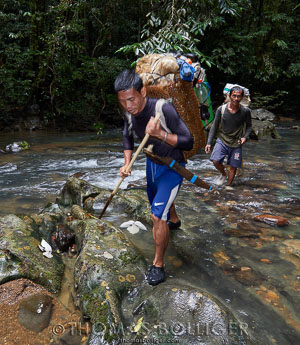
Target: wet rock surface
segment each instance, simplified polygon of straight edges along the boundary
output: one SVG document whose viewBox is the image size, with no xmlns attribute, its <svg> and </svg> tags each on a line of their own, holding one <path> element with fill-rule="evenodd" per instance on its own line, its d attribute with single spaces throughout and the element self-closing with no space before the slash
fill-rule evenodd
<svg viewBox="0 0 300 345">
<path fill-rule="evenodd" d="M 285 150 L 286 143 L 278 144 L 271 140 L 267 143 L 274 146 L 274 156 L 263 155 L 266 142 L 257 146 L 250 142 L 243 168 L 236 179 L 233 191 L 225 192 L 219 187 L 220 196 L 212 195 L 185 182 L 176 202 L 182 223 L 181 228 L 172 232 L 166 258 L 167 282 L 151 288 L 144 279 L 144 272 L 153 255 L 150 213 L 143 182 L 134 183 L 125 191 L 116 194 L 102 221 L 97 219 L 97 215 L 104 205 L 111 191 L 97 188 L 82 180 L 68 180 L 63 193 L 58 198 L 58 204 L 49 205 L 41 214 L 28 217 L 18 217 L 27 224 L 33 237 L 49 240 L 60 225 L 75 235 L 77 250 L 71 255 L 78 256 L 75 268 L 70 267 L 68 274 L 76 273 L 76 293 L 68 293 L 72 287 L 72 281 L 63 287 L 66 300 L 72 296 L 81 309 L 84 321 L 91 319 L 92 327 L 76 324 L 74 334 L 69 316 L 58 322 L 64 324 L 65 332 L 54 336 L 52 319 L 55 314 L 55 298 L 49 327 L 38 333 L 27 330 L 18 324 L 14 329 L 30 332 L 32 337 L 27 344 L 76 344 L 88 338 L 88 344 L 118 344 L 124 339 L 133 344 L 135 340 L 147 341 L 153 338 L 168 343 L 174 339 L 183 345 L 192 340 L 194 344 L 203 344 L 222 339 L 229 344 L 286 345 L 299 343 L 300 268 L 299 249 L 299 201 L 297 190 L 299 183 L 296 178 L 299 168 L 296 151 L 287 160 L 277 159 L 281 144 Z M 17 257 L 3 248 L 0 257 L 0 266 L 6 275 L 2 282 L 17 278 L 19 273 L 18 266 L 25 257 Z M 147 230 L 132 234 L 126 229 L 121 231 L 116 226 L 129 219 L 140 220 L 147 226 Z M 283 228 L 253 219 L 261 214 L 278 215 L 290 223 Z M 196 319 L 205 314 L 205 306 L 209 306 L 213 311 L 203 331 L 201 320 L 198 337 L 193 333 Z M 52 326 L 51 340 L 45 342 L 36 338 Z M 203 170 L 202 178 L 212 181 L 212 176 L 215 172 L 212 168 Z M 19 340 L 10 343 L 23 345 L 25 338 L 17 334 Z M 0 314 L 5 316 L 5 310 L 11 310 L 15 307 L 5 305 Z M 0 326 L 5 335 L 13 332 Z M 123 257 L 125 247 L 131 255 Z M 213 318 L 221 327 L 213 327 Z M 206 302 L 201 306 L 201 294 Z M 165 320 L 168 333 L 163 329 Z M 81 340 L 77 329 L 82 330 Z M 145 260 L 139 256 L 143 253 Z"/>
<path fill-rule="evenodd" d="M 20 345 L 28 344 L 33 345 L 49 345 L 47 344 L 61 345 L 65 344 L 59 339 L 71 326 L 80 324 L 80 313 L 71 313 L 48 291 L 45 288 L 26 279 L 19 279 L 0 285 L 0 344 L 9 344 Z M 85 341 L 87 338 L 83 331 L 80 336 L 81 340 Z M 78 335 L 77 330 L 74 334 Z"/>
<path fill-rule="evenodd" d="M 19 323 L 24 327 L 28 329 L 37 333 L 41 332 L 44 328 L 48 327 L 50 321 L 52 310 L 52 299 L 49 295 L 41 294 L 36 294 L 36 295 L 28 297 L 22 300 L 19 306 L 18 319 Z"/>
<path fill-rule="evenodd" d="M 212 284 L 222 276 L 224 283 L 224 295 L 232 288 L 238 291 L 240 303 L 246 303 L 248 297 L 244 295 L 242 286 L 247 288 L 255 302 L 256 308 L 265 308 L 266 317 L 272 317 L 272 313 L 279 313 L 286 323 L 291 334 L 299 329 L 300 323 L 293 311 L 293 307 L 288 305 L 287 296 L 296 300 L 294 292 L 287 288 L 288 293 L 282 290 L 282 278 L 273 270 L 275 264 L 286 275 L 287 285 L 292 279 L 295 292 L 297 285 L 292 260 L 281 261 L 278 257 L 278 250 L 274 251 L 275 246 L 283 246 L 285 255 L 294 257 L 297 252 L 287 240 L 297 237 L 287 225 L 283 231 L 270 224 L 255 221 L 255 217 L 265 214 L 275 213 L 283 215 L 272 218 L 287 223 L 298 221 L 293 213 L 298 207 L 297 202 L 291 202 L 287 213 L 273 198 L 267 199 L 266 188 L 272 192 L 285 187 L 279 183 L 275 184 L 269 181 L 250 180 L 248 188 L 236 186 L 234 191 L 217 196 L 201 192 L 195 194 L 195 199 L 191 197 L 189 184 L 185 186 L 177 201 L 180 210 L 189 209 L 188 216 L 182 218 L 182 228 L 171 233 L 171 241 L 180 256 L 177 260 L 183 259 L 183 265 L 191 264 L 199 268 L 199 278 Z M 97 252 L 95 245 L 99 242 L 99 234 L 93 242 L 84 240 L 88 233 L 114 234 L 112 238 L 118 233 L 103 223 L 95 220 L 82 221 L 74 220 L 75 232 L 87 248 L 92 248 L 94 255 L 88 250 L 83 250 L 85 260 L 79 259 L 81 267 L 93 267 L 93 276 L 88 272 L 76 285 L 90 295 L 98 296 L 90 304 L 86 302 L 82 304 L 84 313 L 92 319 L 95 325 L 96 320 L 110 320 L 105 324 L 107 329 L 115 328 L 120 322 L 126 326 L 145 322 L 155 307 L 143 308 L 147 303 L 142 296 L 148 293 L 151 299 L 151 292 L 142 277 L 142 265 L 137 276 L 133 273 L 136 268 L 119 275 L 118 279 L 106 268 L 110 267 L 95 259 L 95 254 L 102 255 L 104 261 L 112 261 L 115 268 L 115 252 L 110 250 L 112 241 Z M 113 199 L 116 205 L 141 221 L 151 224 L 150 212 L 146 200 L 146 192 L 142 189 L 136 188 L 120 194 Z M 111 337 L 104 333 L 100 335 L 91 334 L 89 344 L 105 343 L 116 342 L 117 338 Z M 252 166 L 250 165 L 238 176 L 242 181 L 246 174 L 251 173 Z M 162 309 L 158 308 L 152 316 L 150 324 L 159 318 Z M 123 298 L 119 300 L 120 292 L 120 281 L 129 285 L 123 291 Z M 199 215 L 204 213 L 215 213 L 218 217 L 202 217 L 199 223 Z M 261 194 L 266 202 L 262 210 L 262 204 L 257 201 L 257 194 Z M 134 286 L 129 286 L 132 282 L 125 280 L 128 275 L 133 274 Z M 253 321 L 252 327 L 256 329 L 255 321 L 241 318 L 250 326 Z M 130 311 L 141 309 L 145 314 L 138 312 L 134 318 L 127 316 L 135 313 Z M 96 309 L 88 307 L 97 301 L 101 301 Z M 182 262 L 177 266 L 168 258 L 173 267 L 181 268 Z M 94 286 L 90 281 L 99 286 L 88 290 L 87 285 Z M 87 230 L 88 222 L 93 227 L 98 230 Z M 219 218 L 223 219 L 221 227 L 225 229 L 220 232 Z M 101 192 L 94 198 L 99 201 L 100 195 L 107 196 Z M 127 298 L 131 301 L 130 307 L 126 304 Z M 132 334 L 125 334 L 133 341 Z M 122 314 L 115 311 L 127 310 Z M 175 279 L 174 286 L 180 283 Z M 207 233 L 206 229 L 215 229 L 211 231 Z M 166 283 L 158 286 L 166 286 L 170 279 Z M 155 332 L 150 336 L 157 337 Z M 101 277 L 106 277 L 103 282 Z M 165 295 L 161 290 L 160 295 Z M 234 250 L 230 249 L 234 244 Z M 205 340 L 208 344 L 210 339 Z"/>
<path fill-rule="evenodd" d="M 261 121 L 261 120 L 252 119 L 252 131 L 250 137 L 252 139 L 258 140 L 263 138 L 264 137 L 271 137 L 275 139 L 280 137 L 273 122 L 272 122 L 268 120 Z"/>
<path fill-rule="evenodd" d="M 251 109 L 251 115 L 252 119 L 257 119 L 263 121 L 263 120 L 274 121 L 275 117 L 275 115 L 271 112 L 265 109 L 260 108 L 258 109 Z"/>
<path fill-rule="evenodd" d="M 297 315 L 299 300 L 298 292 L 300 288 L 299 279 L 299 233 L 296 231 L 299 225 L 299 200 L 292 198 L 285 199 L 284 205 L 280 203 L 274 195 L 286 189 L 283 177 L 278 175 L 272 180 L 264 180 L 257 175 L 256 164 L 247 163 L 236 181 L 234 191 L 227 192 L 221 192 L 220 196 L 214 196 L 200 191 L 194 193 L 195 197 L 191 197 L 190 191 L 195 188 L 187 184 L 177 198 L 178 208 L 183 215 L 181 229 L 171 232 L 171 241 L 184 265 L 197 265 L 201 285 L 210 291 L 214 291 L 224 300 L 227 296 L 231 296 L 234 309 L 239 309 L 240 304 L 245 305 L 254 318 L 243 317 L 239 318 L 249 325 L 253 343 L 260 344 L 260 340 L 254 341 L 266 337 L 259 324 L 256 324 L 255 318 L 261 319 L 261 315 L 255 316 L 258 310 L 263 311 L 264 319 L 272 319 L 277 328 L 286 327 L 285 336 L 275 331 L 276 340 L 278 344 L 286 343 L 286 333 L 293 343 L 299 341 L 300 320 Z M 258 222 L 254 219 L 262 214 L 269 215 L 273 222 Z M 274 162 L 269 166 L 267 160 L 265 164 L 260 165 L 259 174 L 272 169 Z M 147 208 L 142 201 L 137 206 L 140 215 L 147 214 Z M 140 199 L 144 201 L 143 190 L 133 190 L 131 195 L 139 195 Z M 283 167 L 284 171 L 289 171 L 297 169 L 296 165 Z M 222 280 L 222 290 L 218 289 L 214 290 L 214 285 L 218 286 Z M 285 228 L 274 227 L 274 224 L 285 224 Z M 273 343 L 272 339 L 268 336 L 266 343 Z M 248 175 L 258 176 L 249 180 Z M 146 217 L 140 217 L 144 221 L 148 221 Z M 274 325 L 268 325 L 274 330 Z M 271 216 L 275 214 L 281 216 Z"/>
<path fill-rule="evenodd" d="M 117 344 L 124 338 L 130 343 L 150 340 L 162 342 L 166 341 L 170 342 L 173 338 L 181 344 L 221 344 L 225 342 L 229 343 L 237 339 L 244 345 L 244 334 L 228 333 L 231 322 L 237 322 L 233 315 L 220 303 L 215 301 L 211 296 L 192 286 L 185 286 L 183 282 L 174 277 L 168 284 L 162 284 L 155 288 L 150 287 L 145 280 L 146 264 L 140 254 L 119 229 L 109 222 L 100 220 L 83 210 L 84 199 L 81 189 L 77 186 L 83 186 L 87 182 L 77 180 L 73 177 L 64 188 L 64 196 L 58 201 L 68 210 L 71 204 L 72 216 L 67 218 L 68 227 L 75 233 L 79 253 L 75 266 L 75 283 L 78 302 L 84 317 L 91 320 L 93 328 L 87 344 Z M 114 204 L 125 209 L 131 214 L 135 210 L 135 216 L 139 219 L 150 224 L 150 212 L 145 202 L 146 196 L 144 190 L 133 189 L 126 193 L 120 193 L 114 200 Z M 184 321 L 186 329 L 190 325 L 202 332 L 201 335 L 178 329 Z M 158 332 L 157 327 L 158 322 L 172 328 L 166 333 Z M 192 312 L 188 309 L 183 315 L 182 311 L 186 305 L 192 308 Z M 104 192 L 98 189 L 96 199 Z M 95 187 L 84 187 L 83 191 L 92 188 L 95 194 Z M 78 200 L 82 201 L 79 206 L 74 203 Z M 63 199 L 65 195 L 69 202 Z M 205 328 L 207 334 L 203 334 Z M 175 259 L 170 259 L 174 263 Z"/>
<path fill-rule="evenodd" d="M 14 215 L 9 215 L 4 217 L 0 218 L 0 251 L 2 264 L 0 270 L 1 283 L 12 279 L 16 277 L 23 277 L 28 278 L 45 286 L 52 292 L 58 292 L 60 288 L 64 267 L 61 258 L 55 255 L 52 259 L 47 259 L 42 253 L 38 246 L 42 240 L 42 236 L 39 232 L 38 226 L 34 220 L 27 216 L 21 218 Z"/>
<path fill-rule="evenodd" d="M 141 324 L 141 332 L 135 336 L 127 332 L 126 337 L 136 342 L 143 339 L 160 343 L 176 343 L 190 345 L 235 343 L 246 344 L 241 330 L 238 325 L 237 321 L 230 312 L 210 295 L 192 286 L 187 286 L 184 282 L 174 278 L 163 284 L 161 284 L 154 288 L 145 287 L 137 292 L 135 290 L 130 296 L 130 298 L 124 299 L 122 306 L 123 314 L 128 324 L 131 325 L 131 329 L 136 329 Z"/>
</svg>

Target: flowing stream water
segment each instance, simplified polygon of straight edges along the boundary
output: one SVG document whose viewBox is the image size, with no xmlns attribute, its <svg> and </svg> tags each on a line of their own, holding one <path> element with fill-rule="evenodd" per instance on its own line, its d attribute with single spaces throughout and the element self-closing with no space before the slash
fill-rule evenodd
<svg viewBox="0 0 300 345">
<path fill-rule="evenodd" d="M 205 192 L 185 181 L 177 200 L 179 214 L 183 221 L 183 228 L 188 228 L 189 232 L 184 231 L 175 237 L 172 233 L 166 256 L 166 265 L 169 276 L 176 275 L 214 295 L 231 310 L 241 322 L 247 324 L 248 330 L 255 344 L 300 345 L 299 293 L 300 289 L 300 203 L 299 198 L 300 138 L 298 130 L 292 130 L 288 124 L 279 124 L 277 129 L 282 138 L 276 140 L 269 138 L 246 144 L 243 151 L 244 157 L 243 169 L 235 181 L 235 190 L 223 194 L 221 189 L 220 197 L 209 199 Z M 105 133 L 97 139 L 91 133 L 72 133 L 64 134 L 43 132 L 0 134 L 0 149 L 14 141 L 25 140 L 31 145 L 28 151 L 0 155 L 0 216 L 12 213 L 25 213 L 30 214 L 38 212 L 49 202 L 53 202 L 68 177 L 77 172 L 85 173 L 84 179 L 98 187 L 113 189 L 119 180 L 119 168 L 123 162 L 121 131 L 116 130 Z M 200 153 L 190 160 L 187 167 L 196 174 L 209 183 L 213 183 L 218 175 L 206 154 Z M 126 234 L 150 262 L 153 254 L 153 248 L 150 226 L 147 231 L 140 231 L 138 235 Z M 145 156 L 141 154 L 134 166 L 132 176 L 124 181 L 120 188 L 126 188 L 131 184 L 145 185 Z M 287 227 L 281 228 L 253 221 L 253 216 L 265 213 L 286 217 L 290 223 Z M 194 236 L 197 247 L 189 257 L 178 249 L 178 242 L 190 240 L 190 236 Z M 109 208 L 104 217 L 118 225 L 131 218 Z"/>
</svg>

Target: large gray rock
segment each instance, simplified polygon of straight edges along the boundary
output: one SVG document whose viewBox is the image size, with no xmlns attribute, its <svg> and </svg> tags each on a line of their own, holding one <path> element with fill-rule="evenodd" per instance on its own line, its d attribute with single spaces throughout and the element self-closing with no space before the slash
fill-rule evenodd
<svg viewBox="0 0 300 345">
<path fill-rule="evenodd" d="M 237 326 L 237 321 L 229 311 L 210 295 L 195 287 L 186 285 L 186 283 L 175 278 L 152 289 L 144 288 L 129 298 L 125 298 L 122 306 L 123 314 L 126 318 L 127 329 L 125 333 L 125 338 L 130 340 L 130 344 L 142 338 L 146 343 L 147 339 L 152 339 L 154 343 L 175 343 L 189 345 L 204 345 L 233 344 L 239 340 L 240 345 L 245 344 L 241 330 Z"/>
<path fill-rule="evenodd" d="M 120 309 L 120 304 L 124 295 L 130 290 L 134 288 L 142 282 L 144 278 L 145 264 L 139 254 L 121 232 L 112 225 L 95 219 L 87 219 L 89 220 L 75 221 L 73 228 L 76 234 L 79 234 L 82 239 L 82 246 L 81 251 L 75 265 L 75 281 L 77 294 L 80 299 L 81 308 L 84 316 L 90 318 L 94 325 L 103 325 L 102 330 L 106 329 L 102 332 L 98 331 L 97 339 L 101 339 L 101 344 L 112 344 L 118 340 L 118 336 L 110 334 L 109 329 L 116 327 L 122 320 Z"/>
<path fill-rule="evenodd" d="M 280 136 L 277 131 L 274 124 L 270 121 L 266 120 L 263 121 L 255 119 L 252 119 L 252 131 L 250 137 L 252 139 L 256 139 L 256 140 L 260 139 L 264 137 L 271 137 L 275 139 L 280 138 Z"/>
<path fill-rule="evenodd" d="M 252 119 L 265 120 L 270 121 L 274 121 L 275 117 L 275 115 L 271 112 L 265 109 L 261 109 L 262 108 L 258 109 L 251 109 L 251 115 Z"/>
<path fill-rule="evenodd" d="M 74 177 L 70 177 L 67 181 L 62 190 L 57 198 L 56 203 L 61 206 L 66 207 L 74 205 L 78 205 L 84 208 L 84 203 L 86 199 L 90 198 L 94 198 L 100 194 L 109 194 L 104 192 L 99 188 L 91 185 L 85 181 L 81 179 Z M 102 197 L 105 198 L 105 196 Z"/>
<path fill-rule="evenodd" d="M 77 205 L 87 212 L 91 212 L 96 208 L 102 210 L 106 202 L 111 195 L 111 191 L 102 189 L 92 185 L 81 179 L 74 177 L 70 177 L 64 186 L 56 201 L 60 208 L 65 210 L 65 212 L 72 212 L 72 206 Z M 145 190 L 142 188 L 137 188 L 124 191 L 119 189 L 118 193 L 112 198 L 109 208 L 119 209 L 128 213 L 132 216 L 150 223 L 152 222 L 150 208 Z M 81 216 L 76 218 L 84 218 Z"/>
</svg>

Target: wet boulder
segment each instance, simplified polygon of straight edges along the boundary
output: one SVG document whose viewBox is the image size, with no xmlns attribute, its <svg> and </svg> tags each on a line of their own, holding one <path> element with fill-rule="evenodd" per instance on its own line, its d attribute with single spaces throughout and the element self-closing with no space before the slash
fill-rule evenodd
<svg viewBox="0 0 300 345">
<path fill-rule="evenodd" d="M 146 264 L 137 250 L 119 229 L 109 222 L 89 215 L 82 209 L 85 197 L 90 194 L 84 192 L 90 189 L 87 182 L 78 180 L 73 177 L 64 188 L 64 196 L 69 196 L 67 209 L 72 210 L 72 214 L 68 219 L 68 226 L 75 235 L 79 255 L 76 261 L 74 274 L 76 293 L 83 316 L 91 321 L 93 328 L 87 344 L 92 345 L 100 344 L 109 345 L 119 344 L 121 339 L 127 339 L 133 342 L 141 342 L 153 339 L 161 342 L 174 339 L 185 344 L 210 344 L 233 343 L 238 335 L 240 344 L 244 344 L 243 334 L 231 334 L 231 327 L 235 320 L 233 316 L 219 303 L 211 296 L 175 278 L 168 278 L 167 282 L 154 287 L 149 286 L 145 279 Z M 126 212 L 142 221 L 151 222 L 151 215 L 145 190 L 137 188 L 119 192 L 114 197 L 111 204 L 115 212 L 119 211 Z M 180 235 L 172 234 L 171 240 L 176 242 L 183 252 L 189 253 L 189 259 L 197 260 L 197 251 L 202 253 L 203 245 L 199 245 L 203 239 L 203 233 L 199 233 L 199 220 L 194 217 L 185 221 L 190 222 L 193 230 L 181 231 Z M 96 205 L 104 205 L 111 192 L 96 189 L 100 193 L 93 196 Z M 203 209 L 203 203 L 199 203 L 193 207 Z M 168 328 L 166 334 L 162 328 L 165 324 Z M 180 328 L 183 323 L 184 331 Z M 158 322 L 161 329 L 157 328 Z M 214 221 L 212 217 L 209 221 Z"/>
<path fill-rule="evenodd" d="M 169 278 L 167 282 L 152 288 L 144 279 L 145 264 L 135 249 L 121 232 L 110 223 L 92 219 L 87 219 L 81 221 L 75 220 L 73 225 L 78 227 L 78 231 L 84 234 L 82 247 L 75 266 L 75 278 L 76 290 L 84 317 L 90 319 L 93 325 L 93 330 L 88 341 L 88 345 L 103 344 L 118 344 L 120 340 L 126 338 L 130 342 L 144 342 L 150 339 L 161 343 L 174 340 L 182 344 L 193 345 L 205 345 L 233 343 L 239 339 L 239 344 L 245 344 L 243 336 L 237 328 L 237 322 L 228 310 L 211 296 L 192 286 L 187 286 L 182 280 Z"/>
<path fill-rule="evenodd" d="M 124 300 L 122 308 L 127 327 L 125 337 L 131 341 L 144 343 L 151 339 L 153 343 L 176 343 L 188 345 L 204 345 L 233 344 L 237 342 L 240 344 L 246 344 L 242 330 L 239 327 L 237 321 L 229 311 L 210 295 L 196 288 L 186 285 L 185 282 L 176 279 L 170 280 L 151 289 L 148 288 L 140 289 L 139 292 Z"/>
<path fill-rule="evenodd" d="M 280 136 L 277 131 L 274 124 L 270 121 L 266 120 L 263 121 L 255 119 L 252 119 L 252 130 L 250 135 L 250 139 L 258 140 L 264 137 L 271 137 L 275 139 L 280 138 Z"/>
<path fill-rule="evenodd" d="M 114 207 L 120 207 L 125 210 L 126 213 L 133 217 L 149 224 L 153 224 L 152 223 L 151 209 L 148 200 L 147 194 L 145 190 L 137 188 L 138 189 L 132 189 L 121 192 L 115 200 Z"/>
<path fill-rule="evenodd" d="M 92 185 L 81 179 L 74 177 L 70 177 L 66 182 L 62 190 L 56 200 L 56 203 L 64 207 L 75 205 L 83 207 L 85 199 L 97 196 L 102 193 L 103 193 L 101 189 L 97 187 Z M 92 207 L 89 203 L 89 209 Z"/>
<path fill-rule="evenodd" d="M 52 308 L 52 297 L 48 295 L 42 294 L 40 293 L 26 298 L 22 300 L 19 306 L 18 320 L 21 325 L 27 329 L 37 333 L 41 332 L 44 328 L 48 327 L 51 318 Z"/>
<path fill-rule="evenodd" d="M 3 250 L 0 250 L 0 284 L 2 284 L 10 280 L 20 278 L 21 276 L 20 272 L 22 263 L 18 258 L 14 257 L 10 252 L 5 249 L 1 249 Z"/>
<path fill-rule="evenodd" d="M 81 208 L 86 212 L 102 211 L 107 201 L 111 194 L 111 191 L 102 189 L 92 185 L 81 179 L 74 177 L 70 177 L 64 186 L 56 201 L 60 208 L 70 212 L 73 217 L 79 219 L 83 219 L 87 216 L 79 209 Z M 112 198 L 110 205 L 107 210 L 106 213 L 112 208 L 121 212 L 127 212 L 132 216 L 149 223 L 152 223 L 150 208 L 147 197 L 146 191 L 142 188 L 135 189 L 130 189 L 125 191 L 121 190 Z"/>
<path fill-rule="evenodd" d="M 48 288 L 52 292 L 58 292 L 60 288 L 62 275 L 64 270 L 64 266 L 60 257 L 56 255 L 51 259 L 46 258 L 38 247 L 42 239 L 41 235 L 38 231 L 38 228 L 32 220 L 28 220 L 25 216 L 23 219 L 14 215 L 9 215 L 4 217 L 0 218 L 0 251 L 2 259 L 2 266 L 6 267 L 6 271 L 1 275 L 5 281 L 10 280 L 17 276 L 28 278 Z"/>
<path fill-rule="evenodd" d="M 80 304 L 84 316 L 91 319 L 91 322 L 95 325 L 104 325 L 105 331 L 98 337 L 105 339 L 100 344 L 113 344 L 113 339 L 119 338 L 110 335 L 109 329 L 116 326 L 123 320 L 120 311 L 120 304 L 124 295 L 143 281 L 145 268 L 145 263 L 139 254 L 131 244 L 120 231 L 111 224 L 95 219 L 87 219 L 81 221 L 75 220 L 72 225 L 75 233 L 80 235 L 82 239 L 81 250 L 75 265 L 75 282 L 77 294 L 80 298 Z"/>
<path fill-rule="evenodd" d="M 265 109 L 260 108 L 258 109 L 251 109 L 251 117 L 252 119 L 256 119 L 262 121 L 266 121 L 264 120 L 270 121 L 274 121 L 275 117 L 275 115 L 271 112 Z"/>
</svg>

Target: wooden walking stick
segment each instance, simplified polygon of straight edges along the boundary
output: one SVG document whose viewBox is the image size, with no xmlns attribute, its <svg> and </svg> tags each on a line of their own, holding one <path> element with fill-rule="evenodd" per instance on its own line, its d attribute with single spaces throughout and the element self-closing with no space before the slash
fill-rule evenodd
<svg viewBox="0 0 300 345">
<path fill-rule="evenodd" d="M 153 159 L 163 164 L 168 166 L 174 170 L 180 175 L 192 183 L 202 188 L 204 188 L 210 191 L 213 190 L 212 186 L 202 180 L 187 169 L 181 165 L 171 157 L 161 157 L 154 154 L 151 150 L 151 149 L 146 148 L 145 147 L 144 152 L 148 157 Z"/>
<path fill-rule="evenodd" d="M 144 147 L 148 140 L 150 136 L 148 133 L 147 133 L 140 144 L 134 155 L 125 171 L 127 173 L 128 173 L 133 165 L 139 154 Z M 102 211 L 99 216 L 99 219 L 101 219 L 106 210 L 110 203 L 113 197 L 117 192 L 121 184 L 125 178 L 126 177 L 121 177 L 121 178 L 113 191 L 107 201 Z M 161 115 L 161 106 L 160 109 L 156 108 L 156 112 L 155 121 L 156 123 L 158 121 Z"/>
</svg>

